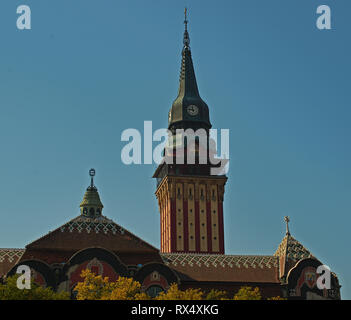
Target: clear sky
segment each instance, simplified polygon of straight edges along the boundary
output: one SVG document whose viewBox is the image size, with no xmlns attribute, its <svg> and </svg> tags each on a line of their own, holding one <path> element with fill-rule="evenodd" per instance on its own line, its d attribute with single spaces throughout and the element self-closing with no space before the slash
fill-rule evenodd
<svg viewBox="0 0 351 320">
<path fill-rule="evenodd" d="M 230 167 L 225 197 L 225 244 L 227 254 L 273 254 L 284 235 L 285 229 L 283 216 L 290 215 L 290 232 L 316 256 L 338 274 L 342 288 L 342 298 L 351 298 L 350 226 L 351 222 L 350 80 L 351 68 L 350 22 L 351 2 L 347 0 L 266 0 L 188 1 L 140 0 L 117 1 L 113 0 L 0 0 L 0 182 L 0 247 L 23 247 L 28 243 L 56 228 L 79 214 L 79 204 L 89 183 L 88 171 L 92 166 L 97 170 L 96 183 L 105 208 L 103 214 L 159 248 L 159 216 L 152 175 L 156 165 L 125 166 L 121 161 L 121 132 L 128 128 L 142 129 L 144 120 L 152 120 L 154 129 L 166 127 L 169 108 L 177 95 L 182 43 L 184 6 L 189 8 L 189 30 L 194 64 L 201 96 L 209 106 L 213 128 L 230 128 Z M 19 31 L 16 27 L 16 7 L 22 4 L 28 4 L 32 11 L 32 30 Z M 330 5 L 332 16 L 332 31 L 316 29 L 317 7 L 323 4 Z"/>
</svg>

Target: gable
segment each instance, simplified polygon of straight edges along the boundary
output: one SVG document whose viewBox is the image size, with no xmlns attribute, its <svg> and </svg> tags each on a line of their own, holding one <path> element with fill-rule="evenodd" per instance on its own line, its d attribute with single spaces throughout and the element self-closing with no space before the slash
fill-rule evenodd
<svg viewBox="0 0 351 320">
<path fill-rule="evenodd" d="M 83 216 L 78 216 L 55 230 L 34 241 L 26 246 L 26 249 L 49 249 L 77 251 L 89 247 L 102 247 L 115 252 L 121 252 L 138 253 L 143 252 L 154 253 L 158 253 L 158 249 L 136 236 L 111 220 L 103 216 L 95 218 L 91 218 Z"/>
</svg>

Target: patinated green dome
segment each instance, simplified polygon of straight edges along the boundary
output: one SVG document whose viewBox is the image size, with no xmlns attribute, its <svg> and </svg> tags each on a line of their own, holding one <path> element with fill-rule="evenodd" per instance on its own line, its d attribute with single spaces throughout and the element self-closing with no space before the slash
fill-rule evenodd
<svg viewBox="0 0 351 320">
<path fill-rule="evenodd" d="M 103 205 L 100 199 L 100 197 L 97 189 L 94 185 L 94 183 L 93 178 L 95 174 L 95 170 L 91 168 L 90 172 L 91 180 L 91 184 L 87 189 L 85 193 L 82 201 L 80 205 L 81 213 L 82 215 L 93 218 L 96 217 L 101 216 L 102 214 Z"/>
<path fill-rule="evenodd" d="M 82 201 L 80 205 L 80 207 L 89 206 L 93 206 L 97 207 L 101 209 L 103 208 L 103 205 L 100 199 L 99 192 L 98 194 L 97 188 L 94 187 L 94 188 L 89 187 L 85 193 Z"/>
</svg>

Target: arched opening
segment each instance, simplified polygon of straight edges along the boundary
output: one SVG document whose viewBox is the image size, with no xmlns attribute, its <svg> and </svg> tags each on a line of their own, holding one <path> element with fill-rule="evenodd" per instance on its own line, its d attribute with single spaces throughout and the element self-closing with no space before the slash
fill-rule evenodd
<svg viewBox="0 0 351 320">
<path fill-rule="evenodd" d="M 148 287 L 145 291 L 147 295 L 153 298 L 157 297 L 160 293 L 164 291 L 162 287 L 158 285 L 152 285 Z"/>
</svg>

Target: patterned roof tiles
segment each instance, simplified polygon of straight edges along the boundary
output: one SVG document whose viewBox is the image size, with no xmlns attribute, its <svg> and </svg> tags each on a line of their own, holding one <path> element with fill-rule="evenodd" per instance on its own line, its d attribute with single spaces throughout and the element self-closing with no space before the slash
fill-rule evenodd
<svg viewBox="0 0 351 320">
<path fill-rule="evenodd" d="M 165 264 L 171 266 L 175 266 L 175 267 L 179 265 L 183 267 L 187 265 L 191 267 L 195 265 L 206 268 L 210 267 L 221 268 L 258 268 L 262 269 L 267 268 L 278 267 L 278 262 L 277 258 L 273 256 L 235 255 L 226 255 L 204 254 L 192 254 L 170 253 L 162 253 L 161 256 Z"/>
<path fill-rule="evenodd" d="M 60 227 L 61 233 L 66 231 L 72 232 L 75 230 L 80 233 L 84 231 L 88 233 L 93 233 L 93 232 L 97 233 L 101 232 L 107 234 L 108 232 L 124 234 L 124 229 L 118 225 L 110 219 L 106 218 L 105 216 L 101 216 L 92 218 L 83 216 L 82 215 L 73 219 L 67 223 Z"/>
<path fill-rule="evenodd" d="M 289 234 L 287 234 L 279 245 L 278 248 L 274 254 L 274 256 L 276 256 L 280 257 L 284 256 L 294 261 L 298 261 L 298 260 L 306 258 L 313 257 L 313 256 L 309 250 L 307 249 L 298 241 Z"/>
<path fill-rule="evenodd" d="M 4 262 L 6 260 L 9 262 L 17 262 L 22 256 L 25 250 L 23 249 L 14 249 L 0 248 L 0 263 Z"/>
<path fill-rule="evenodd" d="M 278 274 L 279 276 L 279 268 L 278 257 L 270 256 L 238 255 L 206 254 L 172 253 L 164 253 L 160 255 L 165 264 L 177 272 L 182 281 L 221 282 L 257 283 L 279 283 Z"/>
</svg>

